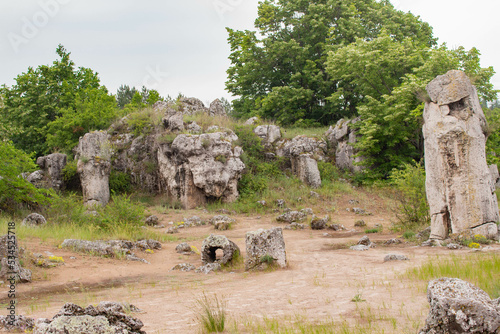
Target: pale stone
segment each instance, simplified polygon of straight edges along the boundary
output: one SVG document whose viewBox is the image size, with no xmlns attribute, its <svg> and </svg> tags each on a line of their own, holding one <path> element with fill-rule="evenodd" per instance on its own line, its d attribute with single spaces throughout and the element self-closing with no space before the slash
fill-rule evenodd
<svg viewBox="0 0 500 334">
<path fill-rule="evenodd" d="M 358 165 L 363 159 L 363 157 L 357 157 L 357 151 L 354 147 L 357 141 L 357 130 L 352 128 L 352 125 L 360 121 L 359 117 L 352 120 L 346 120 L 342 119 L 338 121 L 335 127 L 330 127 L 328 131 L 325 134 L 329 147 L 335 150 L 335 163 L 338 168 L 342 169 L 346 169 L 352 172 L 361 172 L 365 167 Z"/>
<path fill-rule="evenodd" d="M 308 154 L 301 154 L 291 159 L 292 165 L 292 173 L 296 175 L 301 181 L 314 188 L 319 188 L 321 185 L 321 178 L 320 173 L 318 167 L 317 161 Z"/>
<path fill-rule="evenodd" d="M 427 86 L 428 91 L 432 101 L 427 103 L 424 112 L 424 124 L 426 184 L 427 199 L 430 207 L 431 221 L 431 239 L 445 239 L 449 233 L 461 233 L 488 224 L 500 221 L 497 199 L 494 193 L 495 187 L 485 158 L 486 126 L 486 120 L 480 105 L 476 90 L 467 77 L 457 71 L 450 71 L 445 75 L 437 78 Z M 446 115 L 441 112 L 440 104 L 448 103 L 450 112 Z M 496 234 L 491 230 L 490 235 Z"/>
<path fill-rule="evenodd" d="M 273 144 L 281 138 L 281 132 L 279 127 L 275 125 L 260 125 L 255 128 L 254 131 L 255 134 L 262 139 L 262 142 L 266 145 L 271 145 Z"/>
<path fill-rule="evenodd" d="M 283 236 L 282 228 L 273 228 L 268 230 L 260 229 L 256 231 L 246 233 L 246 254 L 247 258 L 245 264 L 245 270 L 253 269 L 259 266 L 263 263 L 272 259 L 272 262 L 282 268 L 286 268 L 287 264 L 285 246 L 285 242 Z"/>
<path fill-rule="evenodd" d="M 210 116 L 226 116 L 226 111 L 224 106 L 220 100 L 218 99 L 216 99 L 210 103 L 209 112 Z"/>
</svg>

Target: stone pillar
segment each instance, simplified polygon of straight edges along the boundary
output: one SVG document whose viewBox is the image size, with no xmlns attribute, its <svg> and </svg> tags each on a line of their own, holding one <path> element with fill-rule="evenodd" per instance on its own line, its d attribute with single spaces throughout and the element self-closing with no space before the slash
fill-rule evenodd
<svg viewBox="0 0 500 334">
<path fill-rule="evenodd" d="M 81 137 L 77 149 L 77 154 L 78 160 L 77 167 L 77 171 L 80 175 L 85 206 L 90 209 L 97 206 L 105 206 L 108 202 L 110 197 L 109 184 L 109 178 L 111 167 L 110 159 L 112 154 L 111 145 L 108 139 L 108 135 L 105 132 L 100 131 L 96 132 L 88 133 Z"/>
<path fill-rule="evenodd" d="M 495 239 L 498 232 L 495 223 L 500 220 L 495 189 L 486 160 L 485 150 L 486 136 L 486 120 L 478 98 L 476 89 L 462 71 L 453 70 L 433 80 L 426 88 L 431 100 L 425 105 L 423 131 L 425 142 L 426 191 L 431 213 L 431 239 L 445 239 L 449 233 L 478 232 L 487 233 L 487 237 Z"/>
</svg>

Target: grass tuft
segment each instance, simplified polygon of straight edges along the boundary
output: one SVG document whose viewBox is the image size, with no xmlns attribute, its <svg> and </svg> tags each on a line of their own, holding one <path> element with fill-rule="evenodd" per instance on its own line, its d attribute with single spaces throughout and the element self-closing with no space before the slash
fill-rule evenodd
<svg viewBox="0 0 500 334">
<path fill-rule="evenodd" d="M 213 297 L 208 297 L 204 292 L 203 296 L 196 300 L 198 308 L 196 315 L 200 323 L 203 333 L 216 333 L 223 332 L 225 328 L 226 322 L 226 305 L 225 301 L 214 294 Z"/>
</svg>

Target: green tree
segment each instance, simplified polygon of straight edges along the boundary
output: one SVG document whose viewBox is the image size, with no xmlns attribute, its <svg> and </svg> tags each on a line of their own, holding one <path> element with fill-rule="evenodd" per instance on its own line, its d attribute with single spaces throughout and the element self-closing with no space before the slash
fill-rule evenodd
<svg viewBox="0 0 500 334">
<path fill-rule="evenodd" d="M 491 109 L 486 109 L 485 112 L 489 128 L 490 135 L 489 136 L 486 144 L 486 148 L 487 160 L 489 164 L 496 164 L 500 166 L 500 108 L 496 100 Z"/>
<path fill-rule="evenodd" d="M 356 111 L 357 96 L 349 90 L 354 89 L 345 82 L 332 80 L 326 69 L 327 53 L 353 43 L 358 39 L 371 40 L 382 34 L 390 35 L 397 41 L 402 41 L 406 38 L 412 39 L 414 44 L 430 47 L 435 44 L 430 26 L 411 14 L 395 10 L 389 1 L 361 0 L 319 0 L 315 1 L 293 0 L 266 0 L 259 4 L 258 18 L 255 23 L 259 36 L 253 31 L 239 31 L 228 29 L 231 52 L 230 56 L 231 64 L 228 72 L 227 90 L 239 98 L 233 101 L 234 115 L 239 116 L 258 115 L 262 117 L 274 119 L 283 124 L 306 123 L 316 123 L 329 124 L 344 116 L 354 115 Z M 344 92 L 339 102 L 330 99 L 340 88 Z"/>
<path fill-rule="evenodd" d="M 128 104 L 131 103 L 133 97 L 137 91 L 135 87 L 130 88 L 128 85 L 122 85 L 118 88 L 116 96 L 117 103 L 119 108 L 122 109 Z"/>
<path fill-rule="evenodd" d="M 0 109 L 0 115 L 3 121 L 7 123 L 9 128 L 18 130 L 10 136 L 16 148 L 22 149 L 26 152 L 33 152 L 38 156 L 48 152 L 49 148 L 46 141 L 49 124 L 61 116 L 61 111 L 70 108 L 75 109 L 78 94 L 88 89 L 98 89 L 100 85 L 98 74 L 90 69 L 81 67 L 76 70 L 74 62 L 70 58 L 70 53 L 60 44 L 55 52 L 60 58 L 51 65 L 42 65 L 35 69 L 30 67 L 28 71 L 17 76 L 16 84 L 11 87 L 3 87 L 2 91 L 4 107 Z"/>
<path fill-rule="evenodd" d="M 30 157 L 25 153 L 15 148 L 11 142 L 5 141 L 0 141 L 0 211 L 13 211 L 23 204 L 33 206 L 48 204 L 55 194 L 51 190 L 38 189 L 33 185 L 24 179 L 21 174 L 35 170 L 36 166 Z"/>
</svg>

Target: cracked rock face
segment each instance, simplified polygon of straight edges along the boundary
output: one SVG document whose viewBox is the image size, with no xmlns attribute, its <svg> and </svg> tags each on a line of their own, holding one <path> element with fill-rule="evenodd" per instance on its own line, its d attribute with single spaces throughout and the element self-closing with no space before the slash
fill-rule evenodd
<svg viewBox="0 0 500 334">
<path fill-rule="evenodd" d="M 327 141 L 332 148 L 335 148 L 335 162 L 336 166 L 342 169 L 347 169 L 353 172 L 359 172 L 365 168 L 357 164 L 363 160 L 363 157 L 356 157 L 357 152 L 354 147 L 354 145 L 357 141 L 357 130 L 353 129 L 352 125 L 362 120 L 359 117 L 352 120 L 339 120 L 335 126 L 330 128 L 325 134 Z"/>
<path fill-rule="evenodd" d="M 81 184 L 83 193 L 84 203 L 87 208 L 91 208 L 97 206 L 105 206 L 109 201 L 110 196 L 109 183 L 109 178 L 111 167 L 110 161 L 112 152 L 110 143 L 106 132 L 98 131 L 85 134 L 80 140 L 77 149 L 78 162 L 77 165 L 77 171 L 80 175 Z"/>
<path fill-rule="evenodd" d="M 28 176 L 27 180 L 35 185 L 35 186 L 43 188 L 52 188 L 56 190 L 64 190 L 63 170 L 66 165 L 67 159 L 67 155 L 59 153 L 55 153 L 47 156 L 38 157 L 36 163 L 42 169 L 33 173 Z"/>
<path fill-rule="evenodd" d="M 201 254 L 201 260 L 204 265 L 216 262 L 222 265 L 226 264 L 232 261 L 235 255 L 240 252 L 239 247 L 233 242 L 226 237 L 222 235 L 212 235 L 207 238 L 203 241 L 202 245 Z M 217 258 L 216 250 L 221 249 L 223 253 L 221 258 Z"/>
<path fill-rule="evenodd" d="M 284 269 L 287 265 L 285 246 L 282 229 L 280 228 L 273 228 L 268 230 L 260 229 L 256 231 L 246 233 L 246 254 L 247 258 L 245 262 L 245 266 L 246 270 L 258 268 L 263 264 L 269 262 L 274 263 Z"/>
<path fill-rule="evenodd" d="M 494 183 L 485 159 L 486 128 L 486 120 L 478 98 L 476 89 L 462 71 L 453 70 L 433 80 L 426 88 L 432 102 L 426 103 L 424 114 L 424 125 L 423 129 L 425 150 L 426 190 L 431 213 L 431 239 L 445 239 L 449 233 L 480 232 L 490 239 L 498 239 L 498 229 L 496 223 L 500 220 Z"/>
<path fill-rule="evenodd" d="M 241 148 L 232 144 L 239 138 L 230 131 L 195 135 L 182 134 L 176 137 L 171 146 L 165 145 L 159 148 L 158 155 L 159 173 L 170 194 L 179 199 L 187 210 L 205 204 L 209 198 L 220 199 L 224 202 L 234 202 L 239 196 L 237 185 L 245 166 L 240 157 L 242 152 Z"/>
<path fill-rule="evenodd" d="M 427 297 L 430 304 L 430 309 L 425 326 L 419 333 L 424 334 L 453 333 L 453 334 L 466 333 L 478 333 L 495 334 L 500 327 L 500 308 L 497 302 L 491 300 L 487 293 L 473 285 L 460 279 L 452 278 L 440 278 L 429 283 Z"/>
</svg>

